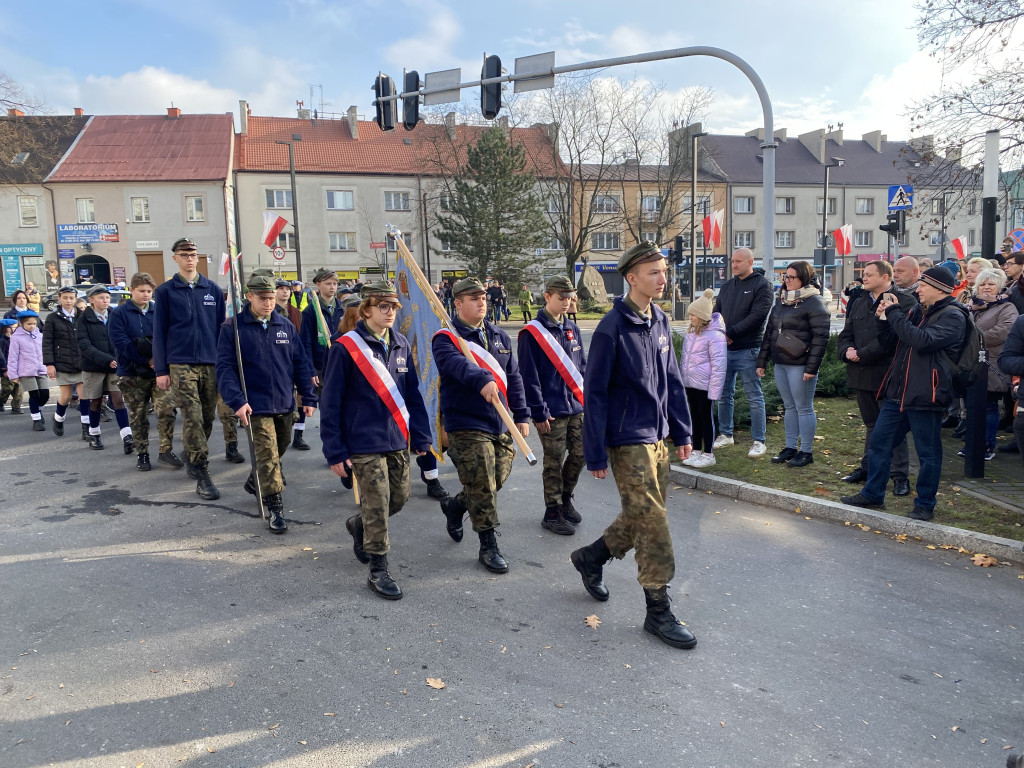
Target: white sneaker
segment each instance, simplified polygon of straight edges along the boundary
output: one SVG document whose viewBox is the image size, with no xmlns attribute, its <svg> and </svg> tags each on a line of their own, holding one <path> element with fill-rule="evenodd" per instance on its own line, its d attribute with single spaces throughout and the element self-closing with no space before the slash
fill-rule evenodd
<svg viewBox="0 0 1024 768">
<path fill-rule="evenodd" d="M 713 466 L 717 463 L 713 453 L 704 453 L 699 459 L 699 460 L 692 465 L 695 468 L 705 468 Z"/>
<path fill-rule="evenodd" d="M 765 455 L 766 451 L 766 446 L 764 442 L 758 441 L 754 441 L 747 455 L 749 458 L 756 458 Z"/>
<path fill-rule="evenodd" d="M 682 460 L 682 464 L 686 466 L 694 466 L 694 462 L 702 456 L 702 451 L 694 450 L 691 454 L 689 458 Z"/>
<path fill-rule="evenodd" d="M 732 445 L 734 444 L 734 438 L 730 435 L 720 434 L 715 440 L 713 444 L 713 448 L 719 448 Z"/>
</svg>

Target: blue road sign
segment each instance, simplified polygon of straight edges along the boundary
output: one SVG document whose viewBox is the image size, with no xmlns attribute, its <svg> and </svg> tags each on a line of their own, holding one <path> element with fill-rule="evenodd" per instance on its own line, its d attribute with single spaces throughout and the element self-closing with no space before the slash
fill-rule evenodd
<svg viewBox="0 0 1024 768">
<path fill-rule="evenodd" d="M 895 185 L 889 187 L 888 196 L 888 211 L 909 210 L 913 208 L 913 185 Z"/>
</svg>

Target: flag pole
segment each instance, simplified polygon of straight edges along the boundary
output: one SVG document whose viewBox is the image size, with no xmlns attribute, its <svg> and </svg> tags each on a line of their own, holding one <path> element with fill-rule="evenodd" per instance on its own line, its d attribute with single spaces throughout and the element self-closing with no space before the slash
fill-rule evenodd
<svg viewBox="0 0 1024 768">
<path fill-rule="evenodd" d="M 395 240 L 398 248 L 419 283 L 427 286 L 424 293 L 435 312 L 451 330 L 452 323 L 450 317 L 432 289 L 401 237 L 401 231 L 393 225 L 384 225 Z M 499 399 L 494 399 L 491 403 L 508 429 L 512 438 L 531 466 L 537 464 L 537 459 L 522 435 L 519 431 L 507 409 Z M 467 344 L 461 336 L 453 331 L 453 335 L 457 340 L 460 351 L 467 357 L 471 364 L 478 365 Z"/>
</svg>

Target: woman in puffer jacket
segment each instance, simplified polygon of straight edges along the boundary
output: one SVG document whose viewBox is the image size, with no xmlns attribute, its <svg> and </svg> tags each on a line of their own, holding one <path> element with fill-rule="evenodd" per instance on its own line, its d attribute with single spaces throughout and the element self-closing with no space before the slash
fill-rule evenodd
<svg viewBox="0 0 1024 768">
<path fill-rule="evenodd" d="M 816 419 L 813 402 L 818 372 L 830 334 L 830 315 L 816 284 L 817 278 L 810 264 L 805 261 L 792 261 L 786 269 L 784 287 L 770 314 L 757 362 L 756 374 L 763 378 L 769 356 L 775 364 L 775 382 L 785 407 L 784 419 L 786 447 L 770 460 L 774 463 L 785 463 L 793 467 L 801 467 L 813 463 L 813 441 L 816 430 Z"/>
<path fill-rule="evenodd" d="M 713 449 L 715 434 L 711 403 L 721 398 L 727 366 L 727 344 L 724 321 L 720 313 L 713 313 L 714 291 L 708 288 L 689 308 L 689 329 L 684 338 L 681 362 L 681 367 L 693 429 L 693 452 L 682 464 L 696 468 L 710 467 L 716 464 Z"/>
</svg>

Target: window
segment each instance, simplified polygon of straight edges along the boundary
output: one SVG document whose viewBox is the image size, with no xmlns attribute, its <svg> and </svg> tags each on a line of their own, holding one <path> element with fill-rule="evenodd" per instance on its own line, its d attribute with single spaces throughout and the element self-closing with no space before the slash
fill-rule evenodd
<svg viewBox="0 0 1024 768">
<path fill-rule="evenodd" d="M 447 211 L 452 211 L 453 199 L 454 199 L 452 195 L 447 193 L 442 193 L 439 198 L 439 206 L 440 210 Z"/>
<path fill-rule="evenodd" d="M 78 219 L 78 223 L 95 223 L 96 219 L 95 220 L 94 198 L 76 198 Z"/>
<path fill-rule="evenodd" d="M 942 233 L 938 231 L 933 231 L 929 233 L 929 246 L 937 246 L 941 243 L 942 239 Z"/>
<path fill-rule="evenodd" d="M 265 191 L 266 203 L 266 207 L 272 209 L 292 209 L 292 197 L 291 190 L 281 189 L 269 189 Z"/>
<path fill-rule="evenodd" d="M 279 234 L 276 245 L 288 250 L 294 250 L 294 237 L 293 233 L 287 233 L 283 232 Z"/>
<path fill-rule="evenodd" d="M 450 240 L 441 240 L 441 245 L 440 250 L 443 252 L 448 252 L 452 251 L 452 245 Z"/>
<path fill-rule="evenodd" d="M 833 197 L 828 197 L 828 215 L 835 215 L 837 208 L 837 198 Z M 818 197 L 816 205 L 816 211 L 819 216 L 823 213 L 823 199 Z"/>
<path fill-rule="evenodd" d="M 410 210 L 410 196 L 409 192 L 384 192 L 385 210 L 390 211 L 406 211 Z"/>
<path fill-rule="evenodd" d="M 791 197 L 777 197 L 775 209 L 776 214 L 793 214 L 795 211 L 795 198 Z"/>
<path fill-rule="evenodd" d="M 354 210 L 354 195 L 352 191 L 348 190 L 326 190 L 327 210 Z"/>
<path fill-rule="evenodd" d="M 201 222 L 205 221 L 205 215 L 204 198 L 201 196 L 185 196 L 186 221 L 191 222 Z"/>
<path fill-rule="evenodd" d="M 600 232 L 592 234 L 592 250 L 620 250 L 619 233 L 604 232 Z"/>
<path fill-rule="evenodd" d="M 661 210 L 661 198 L 658 196 L 644 196 L 641 201 L 642 217 L 644 221 L 655 221 Z"/>
<path fill-rule="evenodd" d="M 775 248 L 794 248 L 794 231 L 775 231 Z"/>
<path fill-rule="evenodd" d="M 754 231 L 736 231 L 734 234 L 734 248 L 753 248 L 754 238 Z"/>
<path fill-rule="evenodd" d="M 544 247 L 544 250 L 555 251 L 559 251 L 563 250 L 562 244 L 558 238 L 552 237 L 547 243 Z"/>
<path fill-rule="evenodd" d="M 977 214 L 977 198 L 970 198 L 968 205 L 968 215 L 973 216 Z"/>
<path fill-rule="evenodd" d="M 329 249 L 332 251 L 344 251 L 355 250 L 356 246 L 356 236 L 354 232 L 333 232 L 329 234 Z"/>
<path fill-rule="evenodd" d="M 646 242 L 657 243 L 657 232 L 641 232 L 640 237 L 640 242 Z"/>
<path fill-rule="evenodd" d="M 689 230 L 680 233 L 682 239 L 682 249 L 688 256 L 691 246 L 691 234 Z"/>
<path fill-rule="evenodd" d="M 741 214 L 750 214 L 754 213 L 754 199 L 752 196 L 734 197 L 734 213 Z"/>
<path fill-rule="evenodd" d="M 697 208 L 696 212 L 703 215 L 710 211 L 711 203 L 711 197 L 708 195 L 699 195 L 696 199 Z M 689 213 L 691 209 L 691 198 L 687 195 L 683 200 L 683 213 Z"/>
<path fill-rule="evenodd" d="M 397 252 L 397 245 L 396 241 L 393 236 L 389 234 L 386 237 L 386 247 L 387 251 L 392 252 Z M 406 242 L 404 233 L 401 238 L 403 242 Z"/>
<path fill-rule="evenodd" d="M 133 223 L 146 223 L 150 222 L 149 205 L 148 197 L 131 197 L 132 217 Z"/>
<path fill-rule="evenodd" d="M 872 231 L 868 230 L 864 230 L 862 231 L 855 231 L 855 241 L 854 243 L 855 247 L 871 247 L 872 243 Z"/>
<path fill-rule="evenodd" d="M 36 227 L 39 225 L 37 199 L 33 196 L 18 196 L 18 203 L 21 227 Z"/>
<path fill-rule="evenodd" d="M 973 247 L 976 243 L 976 232 L 973 228 L 968 231 L 968 245 Z"/>
<path fill-rule="evenodd" d="M 871 215 L 874 213 L 873 208 L 873 198 L 855 198 L 855 213 L 863 215 Z"/>
<path fill-rule="evenodd" d="M 598 213 L 617 213 L 619 210 L 619 200 L 618 196 L 612 195 L 594 195 L 592 201 L 592 211 Z"/>
<path fill-rule="evenodd" d="M 942 214 L 944 206 L 944 197 L 938 197 L 930 201 L 930 212 L 933 214 L 938 215 Z"/>
<path fill-rule="evenodd" d="M 554 196 L 552 196 L 547 199 L 545 210 L 548 213 L 560 213 L 562 210 L 561 200 Z"/>
</svg>

